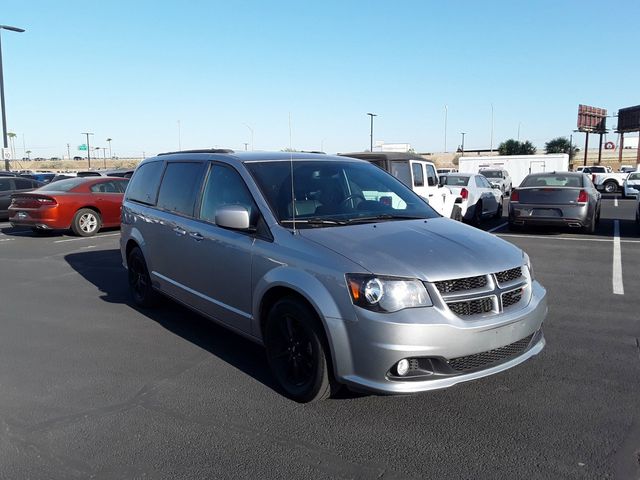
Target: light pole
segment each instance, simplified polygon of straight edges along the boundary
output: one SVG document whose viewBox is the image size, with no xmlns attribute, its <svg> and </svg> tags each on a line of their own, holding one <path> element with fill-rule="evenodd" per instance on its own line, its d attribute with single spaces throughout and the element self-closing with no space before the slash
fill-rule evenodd
<svg viewBox="0 0 640 480">
<path fill-rule="evenodd" d="M 65 145 L 67 146 L 68 160 L 71 160 L 70 151 L 70 144 L 68 143 Z"/>
<path fill-rule="evenodd" d="M 448 111 L 448 107 L 449 106 L 445 105 L 445 109 L 444 128 L 444 152 L 447 153 L 447 131 Z"/>
<path fill-rule="evenodd" d="M 181 121 L 177 119 L 178 140 L 178 150 L 181 151 Z"/>
<path fill-rule="evenodd" d="M 103 156 L 103 165 L 105 169 L 107 168 L 106 159 L 106 147 L 104 147 L 102 148 Z"/>
<path fill-rule="evenodd" d="M 252 145 L 251 151 L 255 150 L 254 149 L 254 132 L 253 128 L 248 125 L 249 124 L 244 123 L 243 125 L 249 129 L 251 136 L 251 147 Z"/>
<path fill-rule="evenodd" d="M 368 116 L 370 116 L 370 150 L 372 153 L 373 149 L 373 127 L 374 117 L 378 116 L 376 115 L 378 114 L 371 113 L 367 113 Z"/>
<path fill-rule="evenodd" d="M 89 139 L 89 135 L 93 135 L 93 133 L 88 132 L 84 132 L 81 134 L 86 135 L 87 154 L 88 164 L 88 169 L 92 168 L 91 167 L 90 158 L 90 150 Z"/>
<path fill-rule="evenodd" d="M 0 104 L 2 112 L 3 136 L 3 145 L 5 149 L 8 148 L 6 115 L 5 108 L 4 84 L 2 63 L 2 59 L 1 38 L 0 41 Z M 6 25 L 0 25 L 0 30 L 7 30 L 16 32 L 21 33 L 26 30 L 20 28 Z M 10 163 L 7 158 L 5 161 L 5 168 L 8 172 L 10 169 Z"/>
<path fill-rule="evenodd" d="M 461 132 L 462 139 L 461 148 L 461 153 L 463 157 L 464 155 L 464 143 L 466 132 Z"/>
<path fill-rule="evenodd" d="M 492 154 L 493 150 L 493 144 L 494 124 L 494 107 L 492 102 L 491 104 L 491 127 L 490 146 L 490 151 Z"/>
<path fill-rule="evenodd" d="M 111 145 L 112 140 L 111 138 L 107 138 L 106 141 L 108 142 L 110 155 L 110 159 L 113 159 Z"/>
</svg>

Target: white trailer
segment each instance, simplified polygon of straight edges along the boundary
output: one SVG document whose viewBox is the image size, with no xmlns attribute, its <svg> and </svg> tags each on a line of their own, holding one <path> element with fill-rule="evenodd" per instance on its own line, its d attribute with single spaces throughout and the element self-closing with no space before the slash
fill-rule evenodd
<svg viewBox="0 0 640 480">
<path fill-rule="evenodd" d="M 528 174 L 533 173 L 560 171 L 568 171 L 569 167 L 569 156 L 566 154 L 550 154 L 548 155 L 528 155 L 506 156 L 479 156 L 461 157 L 459 160 L 459 172 L 470 173 L 479 173 L 480 169 L 501 168 L 508 172 L 512 180 L 513 187 L 516 188 Z"/>
</svg>

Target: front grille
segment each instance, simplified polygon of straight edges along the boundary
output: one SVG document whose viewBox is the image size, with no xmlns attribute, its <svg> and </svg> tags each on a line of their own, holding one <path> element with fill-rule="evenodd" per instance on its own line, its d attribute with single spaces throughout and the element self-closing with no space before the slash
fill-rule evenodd
<svg viewBox="0 0 640 480">
<path fill-rule="evenodd" d="M 503 284 L 517 279 L 522 277 L 522 267 L 517 267 L 515 268 L 496 273 L 496 278 L 499 283 Z"/>
<path fill-rule="evenodd" d="M 445 294 L 450 293 L 467 290 L 471 290 L 481 288 L 487 286 L 487 277 L 483 275 L 483 276 L 470 277 L 450 280 L 435 282 L 436 287 L 441 294 Z"/>
<path fill-rule="evenodd" d="M 503 308 L 507 308 L 517 303 L 522 299 L 523 289 L 519 289 L 515 290 L 502 294 L 502 304 Z"/>
<path fill-rule="evenodd" d="M 465 316 L 476 315 L 491 312 L 493 309 L 493 300 L 489 297 L 466 301 L 452 302 L 447 304 L 447 305 L 451 311 L 460 316 Z"/>
<path fill-rule="evenodd" d="M 527 337 L 511 344 L 488 351 L 449 360 L 448 363 L 453 369 L 459 372 L 473 370 L 488 366 L 495 363 L 507 360 L 520 354 L 527 348 L 533 336 L 533 333 Z"/>
</svg>

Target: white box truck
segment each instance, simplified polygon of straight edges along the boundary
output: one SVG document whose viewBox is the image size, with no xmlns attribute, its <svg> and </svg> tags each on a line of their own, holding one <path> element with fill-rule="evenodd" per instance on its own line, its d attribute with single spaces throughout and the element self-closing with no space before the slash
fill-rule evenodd
<svg viewBox="0 0 640 480">
<path fill-rule="evenodd" d="M 516 188 L 528 174 L 533 173 L 560 171 L 568 171 L 569 167 L 569 156 L 566 154 L 551 154 L 547 155 L 526 155 L 504 156 L 478 156 L 460 157 L 459 162 L 458 171 L 466 173 L 479 173 L 481 169 L 502 168 L 508 172 L 512 180 L 513 187 Z"/>
</svg>

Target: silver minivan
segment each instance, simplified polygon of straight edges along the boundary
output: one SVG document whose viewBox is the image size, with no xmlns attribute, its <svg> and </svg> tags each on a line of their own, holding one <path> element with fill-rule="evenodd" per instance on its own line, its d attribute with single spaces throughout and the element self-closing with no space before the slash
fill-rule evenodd
<svg viewBox="0 0 640 480">
<path fill-rule="evenodd" d="M 504 371 L 539 353 L 545 344 L 541 325 L 547 314 L 546 291 L 534 278 L 530 262 L 525 252 L 493 235 L 438 215 L 424 200 L 391 175 L 364 160 L 318 154 L 276 152 L 268 153 L 207 150 L 164 154 L 145 160 L 136 170 L 128 186 L 122 208 L 121 252 L 135 303 L 152 308 L 161 293 L 264 346 L 269 365 L 284 394 L 301 403 L 326 398 L 344 384 L 352 389 L 386 393 L 410 393 L 442 388 Z"/>
</svg>

